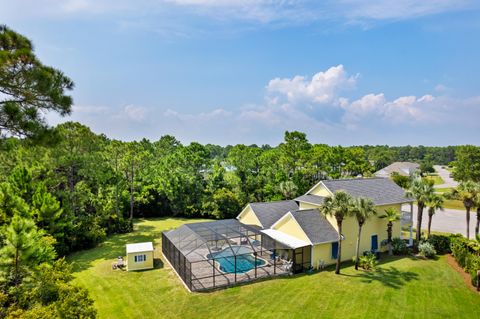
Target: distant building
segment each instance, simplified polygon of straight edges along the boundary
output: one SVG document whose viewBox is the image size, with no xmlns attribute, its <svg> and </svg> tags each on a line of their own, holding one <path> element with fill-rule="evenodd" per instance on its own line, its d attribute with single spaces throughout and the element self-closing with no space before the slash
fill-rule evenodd
<svg viewBox="0 0 480 319">
<path fill-rule="evenodd" d="M 390 177 L 392 173 L 396 172 L 400 175 L 405 176 L 410 176 L 419 170 L 420 165 L 416 163 L 408 162 L 394 162 L 388 166 L 374 173 L 375 176 L 380 177 Z"/>
</svg>

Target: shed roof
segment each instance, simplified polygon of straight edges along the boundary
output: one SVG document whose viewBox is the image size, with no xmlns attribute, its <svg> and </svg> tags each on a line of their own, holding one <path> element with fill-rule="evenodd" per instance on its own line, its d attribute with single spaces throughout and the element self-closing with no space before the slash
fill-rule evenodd
<svg viewBox="0 0 480 319">
<path fill-rule="evenodd" d="M 152 242 L 145 242 L 141 243 L 127 244 L 126 247 L 127 254 L 131 253 L 144 252 L 152 251 L 154 250 Z"/>
<path fill-rule="evenodd" d="M 251 208 L 254 212 L 257 217 L 264 228 L 269 228 L 277 221 L 288 212 L 291 211 L 298 210 L 298 204 L 293 200 L 282 200 L 284 201 L 264 202 L 255 202 L 249 204 Z"/>
</svg>

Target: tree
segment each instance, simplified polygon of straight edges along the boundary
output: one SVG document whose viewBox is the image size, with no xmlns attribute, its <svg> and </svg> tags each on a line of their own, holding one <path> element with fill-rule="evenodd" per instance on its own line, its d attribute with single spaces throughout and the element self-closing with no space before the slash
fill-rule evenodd
<svg viewBox="0 0 480 319">
<path fill-rule="evenodd" d="M 52 111 L 56 112 L 63 116 L 71 113 L 72 98 L 64 92 L 73 89 L 74 83 L 60 71 L 42 64 L 35 56 L 32 43 L 28 39 L 5 26 L 0 26 L 0 136 L 7 134 L 30 137 L 38 137 L 47 131 L 48 127 L 42 114 Z"/>
<path fill-rule="evenodd" d="M 298 189 L 298 188 L 294 182 L 290 181 L 284 181 L 280 183 L 279 188 L 281 192 L 285 199 L 291 199 L 295 196 Z"/>
<path fill-rule="evenodd" d="M 357 220 L 358 226 L 358 230 L 356 247 L 355 268 L 358 271 L 359 259 L 359 255 L 361 235 L 362 228 L 364 224 L 369 218 L 377 213 L 375 209 L 374 203 L 369 199 L 363 198 L 357 198 L 354 202 L 354 206 L 353 208 L 355 216 Z"/>
<path fill-rule="evenodd" d="M 379 217 L 387 220 L 387 238 L 389 250 L 389 255 L 393 255 L 392 246 L 393 221 L 394 222 L 399 221 L 401 216 L 399 211 L 396 209 L 392 207 L 385 209 L 385 214 Z"/>
<path fill-rule="evenodd" d="M 465 181 L 472 180 L 470 181 L 480 182 L 480 147 L 471 145 L 465 145 L 458 148 L 456 152 L 456 160 L 454 163 L 455 168 L 453 174 L 454 178 L 459 181 Z"/>
<path fill-rule="evenodd" d="M 430 236 L 431 230 L 431 224 L 434 213 L 435 214 L 436 210 L 443 210 L 443 206 L 444 200 L 442 196 L 437 194 L 432 194 L 432 195 L 426 203 L 425 203 L 428 208 L 428 218 L 429 216 L 428 225 L 427 238 L 431 237 Z"/>
<path fill-rule="evenodd" d="M 342 240 L 342 227 L 343 221 L 347 216 L 352 216 L 354 212 L 353 205 L 353 199 L 350 195 L 343 191 L 337 191 L 333 196 L 326 198 L 324 203 L 321 208 L 321 212 L 323 215 L 334 216 L 337 222 L 338 240 L 338 250 L 336 268 L 335 273 L 340 275 L 340 271 Z"/>
<path fill-rule="evenodd" d="M 408 189 L 410 187 L 411 183 L 411 178 L 408 176 L 401 175 L 397 172 L 393 172 L 391 175 L 391 178 L 396 184 L 404 189 Z"/>
<path fill-rule="evenodd" d="M 456 199 L 462 201 L 466 211 L 466 236 L 469 240 L 470 236 L 470 212 L 475 203 L 476 197 L 479 191 L 478 188 L 478 184 L 477 184 L 469 180 L 460 183 L 458 187 L 451 192 L 448 196 Z"/>
<path fill-rule="evenodd" d="M 423 212 L 425 205 L 434 193 L 434 189 L 432 184 L 428 182 L 421 179 L 415 179 L 406 193 L 407 197 L 414 198 L 417 202 L 418 211 L 417 212 L 417 221 L 416 240 L 419 244 L 421 237 L 421 229 L 423 214 Z"/>
<path fill-rule="evenodd" d="M 24 275 L 28 272 L 29 268 L 40 263 L 52 261 L 55 257 L 55 252 L 52 246 L 52 238 L 44 235 L 46 234 L 40 229 L 39 231 L 32 220 L 15 215 L 12 219 L 10 224 L 2 231 L 5 237 L 5 244 L 0 251 L 0 257 L 2 260 L 2 265 L 11 275 L 11 282 L 14 286 L 18 286 L 21 282 Z"/>
</svg>

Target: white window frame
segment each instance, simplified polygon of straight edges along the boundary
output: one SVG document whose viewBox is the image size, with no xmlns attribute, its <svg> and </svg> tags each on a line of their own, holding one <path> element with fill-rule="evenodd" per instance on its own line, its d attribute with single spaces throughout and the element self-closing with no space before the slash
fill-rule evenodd
<svg viewBox="0 0 480 319">
<path fill-rule="evenodd" d="M 147 262 L 146 261 L 146 254 L 139 254 L 134 256 L 134 262 L 139 263 Z"/>
</svg>

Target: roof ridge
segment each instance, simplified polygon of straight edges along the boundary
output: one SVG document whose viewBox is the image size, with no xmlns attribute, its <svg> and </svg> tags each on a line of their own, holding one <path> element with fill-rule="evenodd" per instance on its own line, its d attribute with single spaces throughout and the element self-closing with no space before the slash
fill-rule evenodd
<svg viewBox="0 0 480 319">
<path fill-rule="evenodd" d="M 320 182 L 325 182 L 342 181 L 347 181 L 362 180 L 366 180 L 383 179 L 388 179 L 385 177 L 371 176 L 373 177 L 368 177 L 352 178 L 334 179 L 327 180 L 329 179 L 323 180 L 318 181 Z"/>
<path fill-rule="evenodd" d="M 295 201 L 291 199 L 289 200 L 278 200 L 274 201 L 260 202 L 251 202 L 247 204 L 266 204 L 275 203 L 284 202 Z"/>
</svg>

